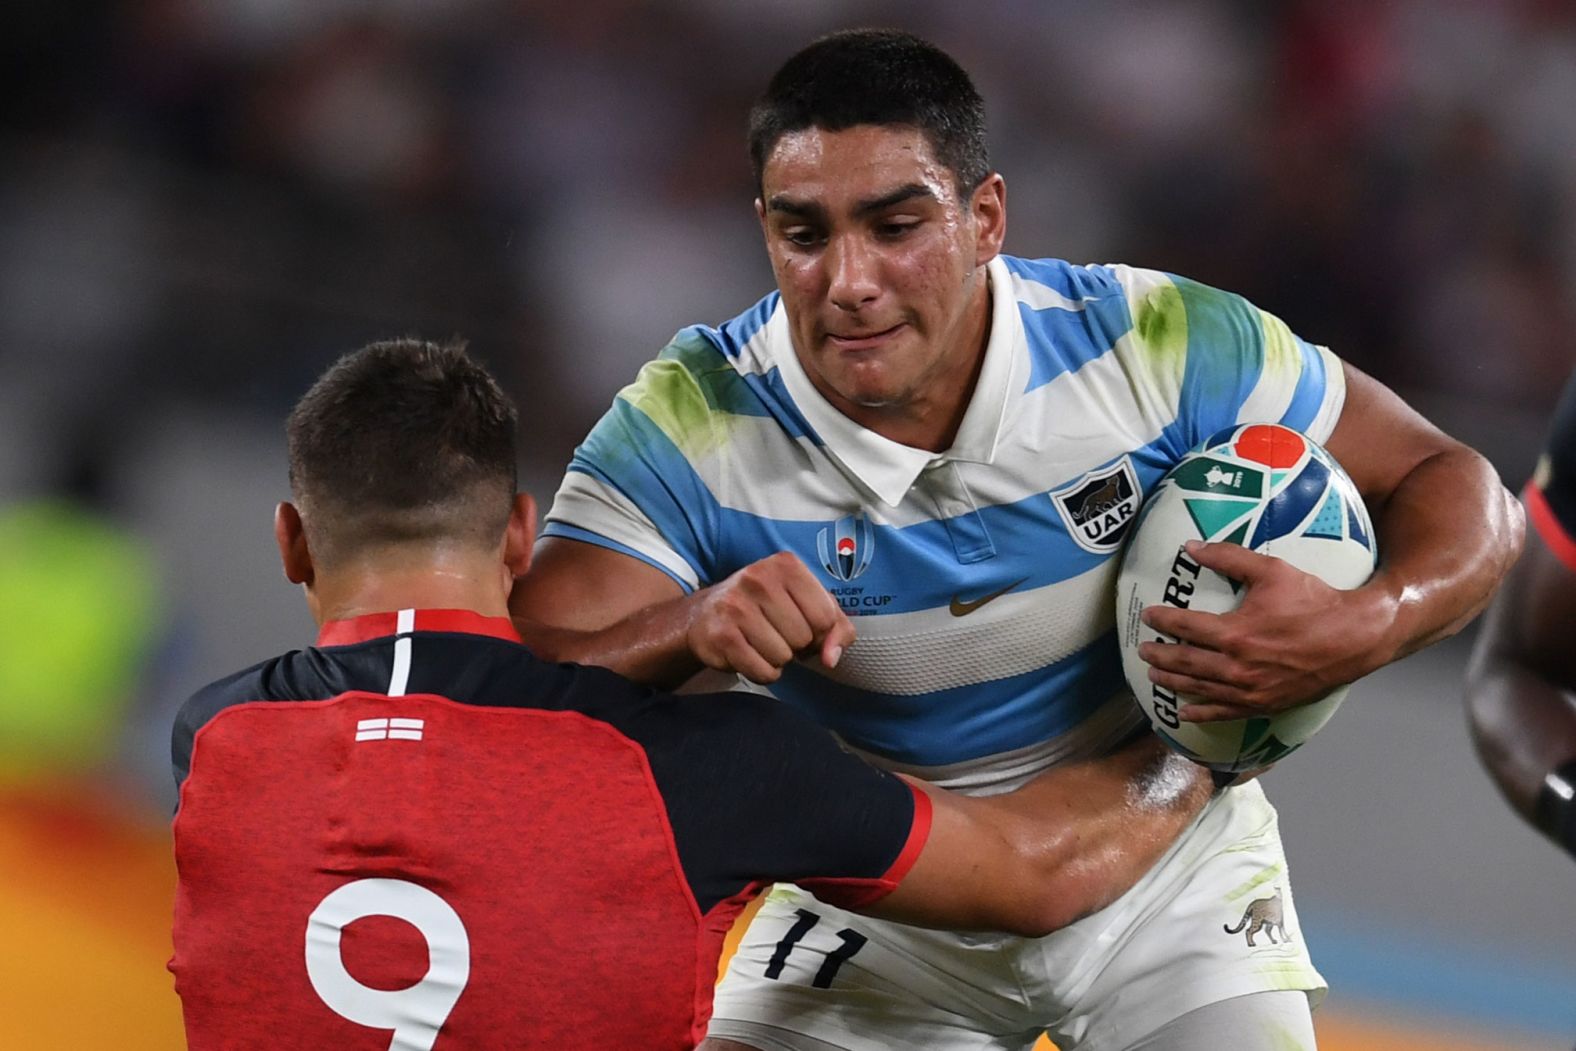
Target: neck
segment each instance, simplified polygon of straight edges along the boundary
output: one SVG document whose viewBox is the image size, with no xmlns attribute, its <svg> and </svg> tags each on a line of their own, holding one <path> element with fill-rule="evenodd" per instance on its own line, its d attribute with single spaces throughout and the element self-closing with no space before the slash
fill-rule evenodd
<svg viewBox="0 0 1576 1051">
<path fill-rule="evenodd" d="M 440 553 L 417 560 L 371 560 L 319 573 L 308 589 L 309 601 L 318 624 L 349 619 L 367 614 L 411 608 L 428 609 L 464 609 L 486 616 L 508 617 L 508 575 L 498 558 L 484 559 L 468 554 Z"/>
</svg>

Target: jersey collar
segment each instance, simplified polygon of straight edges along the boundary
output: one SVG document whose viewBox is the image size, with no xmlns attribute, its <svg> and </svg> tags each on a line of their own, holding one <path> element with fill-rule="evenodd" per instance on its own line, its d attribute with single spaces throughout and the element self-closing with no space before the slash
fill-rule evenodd
<svg viewBox="0 0 1576 1051">
<path fill-rule="evenodd" d="M 1021 391 L 1027 378 L 1027 345 L 1013 287 L 1005 262 L 998 256 L 986 265 L 992 301 L 991 329 L 978 382 L 952 447 L 939 454 L 894 442 L 854 422 L 829 403 L 813 385 L 793 349 L 786 313 L 779 302 L 766 326 L 765 353 L 777 367 L 790 397 L 830 452 L 886 505 L 897 506 L 927 466 L 952 461 L 992 463 L 1014 391 Z"/>
<path fill-rule="evenodd" d="M 320 647 L 349 645 L 387 636 L 408 634 L 412 632 L 442 632 L 478 635 L 518 642 L 522 640 L 508 617 L 492 617 L 461 609 L 408 609 L 368 614 L 349 619 L 324 623 L 315 644 Z"/>
</svg>

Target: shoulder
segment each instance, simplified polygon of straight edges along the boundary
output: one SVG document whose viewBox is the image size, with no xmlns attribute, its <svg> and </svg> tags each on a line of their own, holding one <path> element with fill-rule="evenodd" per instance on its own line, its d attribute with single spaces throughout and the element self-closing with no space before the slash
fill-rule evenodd
<svg viewBox="0 0 1576 1051">
<path fill-rule="evenodd" d="M 288 662 L 300 659 L 304 651 L 293 651 L 285 655 L 274 657 L 210 683 L 195 691 L 179 709 L 171 732 L 171 753 L 177 784 L 181 783 L 189 772 L 193 747 L 198 733 L 228 709 L 247 703 L 280 699 L 281 668 Z"/>
<path fill-rule="evenodd" d="M 641 368 L 634 382 L 619 392 L 618 401 L 642 413 L 672 435 L 710 426 L 728 414 L 759 415 L 762 410 L 759 390 L 748 381 L 748 359 L 728 350 L 737 347 L 736 341 L 728 336 L 728 330 L 695 326 L 679 331 L 655 360 Z"/>
<path fill-rule="evenodd" d="M 708 330 L 698 326 L 680 331 L 657 357 L 641 368 L 635 380 L 618 394 L 618 401 L 633 407 L 659 423 L 693 423 L 705 419 L 713 410 L 713 391 L 728 384 L 728 375 L 737 375 L 728 359 L 708 335 Z"/>
<path fill-rule="evenodd" d="M 665 695 L 653 688 L 636 682 L 605 668 L 568 662 L 553 664 L 540 663 L 533 656 L 530 660 L 535 671 L 529 706 L 560 711 L 572 711 L 617 727 Z M 519 706 L 520 702 L 517 687 L 510 686 L 500 704 Z"/>
<path fill-rule="evenodd" d="M 1000 258 L 1021 295 L 1043 294 L 1044 288 L 1085 303 L 1118 295 L 1135 304 L 1164 300 L 1203 302 L 1218 300 L 1242 302 L 1242 296 L 1175 273 L 1123 263 L 1076 263 L 1053 258 L 1028 259 L 1003 254 Z"/>
<path fill-rule="evenodd" d="M 775 292 L 738 317 L 718 327 L 692 326 L 677 333 L 656 359 L 645 365 L 631 384 L 619 392 L 611 416 L 638 430 L 653 426 L 688 456 L 711 451 L 730 428 L 748 418 L 779 418 L 792 433 L 802 429 L 791 407 L 787 405 L 765 329 L 777 307 L 778 298 Z"/>
<path fill-rule="evenodd" d="M 670 345 L 686 344 L 695 339 L 705 340 L 721 356 L 734 362 L 750 358 L 751 352 L 762 336 L 780 301 L 780 295 L 773 290 L 737 316 L 715 327 L 697 325 L 681 330 Z"/>
<path fill-rule="evenodd" d="M 1002 254 L 1001 260 L 1011 278 L 1014 291 L 1020 301 L 1032 306 L 1037 301 L 1050 300 L 1042 305 L 1061 305 L 1055 301 L 1066 299 L 1066 305 L 1081 308 L 1100 302 L 1119 298 L 1135 306 L 1163 309 L 1170 304 L 1182 305 L 1183 301 L 1222 299 L 1237 300 L 1241 297 L 1174 273 L 1122 263 L 1076 263 L 1053 258 L 1027 259 Z"/>
<path fill-rule="evenodd" d="M 1216 305 L 1242 303 L 1241 298 L 1171 273 L 1119 263 L 1077 264 L 1057 259 L 1024 259 L 1005 255 L 1001 257 L 1020 308 L 1032 311 L 1051 311 L 1084 318 L 1084 325 L 1107 334 L 1108 339 L 1128 333 L 1141 344 L 1166 348 L 1185 339 L 1188 317 Z"/>
<path fill-rule="evenodd" d="M 1257 351 L 1268 341 L 1283 349 L 1293 337 L 1284 324 L 1239 294 L 1179 274 L 1121 264 L 1104 266 L 1120 289 L 1130 312 L 1133 339 L 1139 348 L 1163 356 L 1185 355 L 1188 349 L 1237 347 Z"/>
<path fill-rule="evenodd" d="M 727 383 L 727 377 L 760 370 L 767 327 L 777 309 L 780 296 L 772 291 L 736 317 L 716 326 L 693 325 L 678 331 L 660 353 L 656 361 L 687 373 L 702 387 Z"/>
<path fill-rule="evenodd" d="M 1014 292 L 1020 301 L 1032 305 L 1037 300 L 1067 299 L 1071 306 L 1122 294 L 1119 271 L 1127 268 L 1103 264 L 1078 264 L 1054 258 L 1027 259 L 1003 254 L 1000 258 L 1012 282 Z"/>
<path fill-rule="evenodd" d="M 300 660 L 305 651 L 292 651 L 286 654 L 273 657 L 207 684 L 197 690 L 189 697 L 180 710 L 179 721 L 189 726 L 195 731 L 225 709 L 235 705 L 257 701 L 280 699 L 277 694 L 284 669 L 289 663 Z"/>
</svg>

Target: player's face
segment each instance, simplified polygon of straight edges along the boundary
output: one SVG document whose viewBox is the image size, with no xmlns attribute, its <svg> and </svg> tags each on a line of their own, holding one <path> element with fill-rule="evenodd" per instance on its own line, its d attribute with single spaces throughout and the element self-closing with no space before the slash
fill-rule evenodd
<svg viewBox="0 0 1576 1051">
<path fill-rule="evenodd" d="M 836 132 L 813 128 L 784 135 L 766 158 L 757 208 L 797 353 L 813 383 L 836 407 L 860 423 L 914 445 L 949 440 L 969 396 L 987 334 L 989 298 L 984 264 L 998 253 L 1004 229 L 1004 186 L 994 174 L 966 199 L 960 199 L 952 173 L 936 157 L 924 134 L 911 127 L 863 125 Z M 903 427 L 920 419 L 951 421 L 940 429 Z"/>
</svg>

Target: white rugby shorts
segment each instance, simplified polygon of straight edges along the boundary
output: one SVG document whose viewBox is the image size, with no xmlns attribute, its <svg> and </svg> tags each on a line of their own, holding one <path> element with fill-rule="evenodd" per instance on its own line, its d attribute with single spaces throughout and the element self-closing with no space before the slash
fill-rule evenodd
<svg viewBox="0 0 1576 1051">
<path fill-rule="evenodd" d="M 1120 1051 L 1189 1010 L 1263 990 L 1299 990 L 1316 1006 L 1328 987 L 1310 961 L 1293 906 L 1276 814 L 1256 781 L 1232 788 L 1211 802 L 1154 868 L 1114 904 L 1062 930 L 1037 940 L 998 934 L 931 931 L 861 916 L 830 906 L 792 885 L 777 885 L 751 923 L 718 990 L 709 1035 L 738 1039 L 769 1051 L 789 1051 L 806 1045 L 796 1035 L 849 1051 L 918 1047 L 996 1051 L 1027 1049 L 1046 1031 L 1063 1051 Z"/>
</svg>

